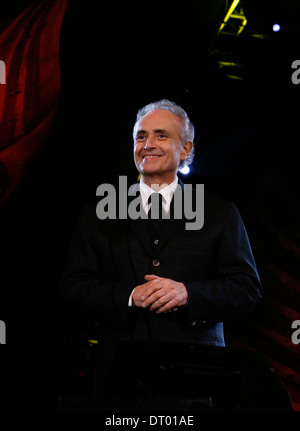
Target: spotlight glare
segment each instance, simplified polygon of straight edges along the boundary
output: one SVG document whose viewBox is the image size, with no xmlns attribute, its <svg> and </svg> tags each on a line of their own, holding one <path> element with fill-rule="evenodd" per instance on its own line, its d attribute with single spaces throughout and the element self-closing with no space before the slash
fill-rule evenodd
<svg viewBox="0 0 300 431">
<path fill-rule="evenodd" d="M 186 166 L 181 169 L 180 170 L 181 173 L 185 175 L 189 173 L 190 172 L 190 168 L 187 166 Z"/>
<path fill-rule="evenodd" d="M 273 27 L 273 31 L 276 32 L 280 31 L 281 28 L 279 24 L 274 24 Z"/>
</svg>

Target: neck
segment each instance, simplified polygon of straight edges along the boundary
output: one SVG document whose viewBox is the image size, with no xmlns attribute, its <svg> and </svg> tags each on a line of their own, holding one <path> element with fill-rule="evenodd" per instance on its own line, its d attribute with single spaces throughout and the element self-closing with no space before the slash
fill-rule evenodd
<svg viewBox="0 0 300 431">
<path fill-rule="evenodd" d="M 171 177 L 171 176 L 167 178 L 163 178 L 158 176 L 147 176 L 143 175 L 141 176 L 141 180 L 151 188 L 156 189 L 156 188 L 160 188 L 160 189 L 167 186 L 173 182 L 176 178 L 176 173 L 175 175 Z"/>
</svg>

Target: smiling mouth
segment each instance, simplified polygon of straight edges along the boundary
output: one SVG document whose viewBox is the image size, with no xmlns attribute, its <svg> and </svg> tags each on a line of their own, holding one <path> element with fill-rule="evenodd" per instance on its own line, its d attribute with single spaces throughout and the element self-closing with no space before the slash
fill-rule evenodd
<svg viewBox="0 0 300 431">
<path fill-rule="evenodd" d="M 143 160 L 148 159 L 146 160 L 157 158 L 161 156 L 159 155 L 145 155 L 144 157 L 143 155 Z"/>
</svg>

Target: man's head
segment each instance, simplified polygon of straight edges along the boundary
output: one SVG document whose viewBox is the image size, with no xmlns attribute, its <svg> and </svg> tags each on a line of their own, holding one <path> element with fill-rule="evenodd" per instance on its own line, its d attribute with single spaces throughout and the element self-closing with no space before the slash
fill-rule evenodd
<svg viewBox="0 0 300 431">
<path fill-rule="evenodd" d="M 194 128 L 185 111 L 179 106 L 174 103 L 164 99 L 145 106 L 138 111 L 135 125 L 133 130 L 134 146 L 134 159 L 138 170 L 144 178 L 148 178 L 151 183 L 162 183 L 160 182 L 170 183 L 175 177 L 178 170 L 185 166 L 191 164 L 194 154 L 194 148 L 193 144 L 194 134 Z"/>
</svg>

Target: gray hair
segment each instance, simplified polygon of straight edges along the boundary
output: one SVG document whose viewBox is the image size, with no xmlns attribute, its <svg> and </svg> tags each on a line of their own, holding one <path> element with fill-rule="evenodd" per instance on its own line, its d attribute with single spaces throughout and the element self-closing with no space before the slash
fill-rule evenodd
<svg viewBox="0 0 300 431">
<path fill-rule="evenodd" d="M 184 128 L 184 132 L 181 138 L 181 143 L 184 144 L 187 140 L 193 142 L 195 133 L 194 131 L 194 127 L 187 114 L 183 108 L 175 103 L 166 99 L 163 99 L 158 101 L 151 103 L 145 106 L 138 110 L 134 127 L 133 131 L 133 135 L 135 139 L 134 133 L 136 124 L 143 116 L 152 111 L 159 109 L 164 109 L 169 111 L 181 118 L 183 120 Z M 181 161 L 179 165 L 179 169 L 180 169 L 191 164 L 194 158 L 194 144 L 193 147 L 186 159 Z"/>
</svg>

